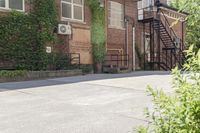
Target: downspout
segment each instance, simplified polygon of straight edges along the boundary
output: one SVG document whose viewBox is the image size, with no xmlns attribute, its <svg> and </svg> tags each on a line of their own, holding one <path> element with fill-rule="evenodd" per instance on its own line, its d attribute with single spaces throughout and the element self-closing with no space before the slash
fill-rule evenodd
<svg viewBox="0 0 200 133">
<path fill-rule="evenodd" d="M 126 50 L 126 54 L 127 58 L 126 56 L 127 63 L 128 68 L 129 66 L 129 62 L 128 49 L 128 19 L 126 17 L 126 0 L 124 0 L 124 15 L 125 29 L 125 41 L 124 50 Z"/>
<path fill-rule="evenodd" d="M 104 2 L 105 8 L 104 6 L 105 10 L 105 32 L 106 36 L 104 37 L 106 38 L 105 45 L 106 49 L 106 53 L 107 55 L 108 47 L 108 11 L 107 0 L 105 0 Z"/>
<path fill-rule="evenodd" d="M 128 38 L 129 40 L 128 35 L 129 35 L 128 32 L 128 27 L 129 23 L 127 19 L 126 22 L 126 47 L 127 61 L 127 65 L 130 65 L 128 64 L 129 62 L 129 57 L 128 54 L 129 56 L 128 45 Z"/>
<path fill-rule="evenodd" d="M 125 0 L 124 1 L 124 20 L 125 32 L 125 38 L 124 51 L 126 47 L 126 41 L 127 43 L 126 36 L 127 36 L 126 33 L 127 35 L 126 28 L 126 24 L 125 11 L 126 7 L 125 6 Z"/>
<path fill-rule="evenodd" d="M 135 50 L 135 28 L 133 24 L 132 26 L 132 47 L 133 45 L 132 54 L 132 59 L 133 57 L 132 64 L 132 70 L 135 71 L 136 69 L 136 63 Z"/>
</svg>

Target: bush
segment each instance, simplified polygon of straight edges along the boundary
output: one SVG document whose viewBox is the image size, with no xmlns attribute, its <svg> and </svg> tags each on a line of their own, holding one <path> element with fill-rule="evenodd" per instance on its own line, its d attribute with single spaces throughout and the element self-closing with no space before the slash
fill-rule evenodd
<svg viewBox="0 0 200 133">
<path fill-rule="evenodd" d="M 4 70 L 0 71 L 0 78 L 14 78 L 22 76 L 25 76 L 27 72 L 27 71 L 18 70 L 12 71 L 11 71 Z"/>
<path fill-rule="evenodd" d="M 142 127 L 138 128 L 138 133 L 148 133 L 152 132 L 157 133 L 199 133 L 200 131 L 200 72 L 200 49 L 198 53 L 191 52 L 193 51 L 193 47 L 190 47 L 190 48 L 187 52 L 188 59 L 186 64 L 184 66 L 183 73 L 182 71 L 177 69 L 177 68 L 172 71 L 173 77 L 173 88 L 175 89 L 175 93 L 173 96 L 169 96 L 162 91 L 163 90 L 158 91 L 154 90 L 150 87 L 148 87 L 148 91 L 149 93 L 153 98 L 154 105 L 153 112 L 151 112 L 147 110 L 146 114 L 148 119 L 150 119 L 150 123 L 148 128 Z"/>
<path fill-rule="evenodd" d="M 84 74 L 93 73 L 94 69 L 93 71 L 93 65 L 81 65 L 80 68 L 83 72 Z"/>
<path fill-rule="evenodd" d="M 68 55 L 61 53 L 52 53 L 48 55 L 47 63 L 50 68 L 48 69 L 53 70 L 65 70 L 70 68 L 70 61 Z"/>
<path fill-rule="evenodd" d="M 16 11 L 9 12 L 4 15 L 0 15 L 0 61 L 6 61 L 12 63 L 13 69 L 22 70 L 45 70 L 47 66 L 46 65 L 46 52 L 45 48 L 46 44 L 52 43 L 55 39 L 53 32 L 57 22 L 56 9 L 55 0 L 31 0 L 31 2 L 29 1 L 31 9 L 29 13 L 23 13 Z"/>
</svg>

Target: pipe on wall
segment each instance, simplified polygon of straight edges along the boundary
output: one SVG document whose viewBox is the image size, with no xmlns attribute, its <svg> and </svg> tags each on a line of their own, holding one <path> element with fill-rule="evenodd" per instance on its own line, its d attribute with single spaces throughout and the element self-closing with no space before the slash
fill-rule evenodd
<svg viewBox="0 0 200 133">
<path fill-rule="evenodd" d="M 135 44 L 136 46 L 135 39 L 135 28 L 132 24 L 132 47 L 133 45 L 132 54 L 132 59 L 133 57 L 132 64 L 132 70 L 135 71 L 136 69 L 136 62 L 135 49 Z"/>
</svg>

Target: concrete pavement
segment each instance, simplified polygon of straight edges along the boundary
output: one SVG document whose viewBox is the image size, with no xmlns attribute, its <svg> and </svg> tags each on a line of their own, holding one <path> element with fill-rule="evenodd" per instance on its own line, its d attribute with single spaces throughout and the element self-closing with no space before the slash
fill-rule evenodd
<svg viewBox="0 0 200 133">
<path fill-rule="evenodd" d="M 164 88 L 165 91 L 169 93 L 173 92 L 170 85 L 171 77 L 168 72 L 134 72 L 136 73 L 122 74 L 99 74 L 52 79 L 46 80 L 9 83 L 4 83 L 0 84 L 0 133 L 130 133 L 134 132 L 134 128 L 142 124 L 147 124 L 147 121 L 143 114 L 144 107 L 152 107 L 151 97 L 148 97 L 146 91 L 146 86 L 150 85 L 156 88 Z"/>
</svg>

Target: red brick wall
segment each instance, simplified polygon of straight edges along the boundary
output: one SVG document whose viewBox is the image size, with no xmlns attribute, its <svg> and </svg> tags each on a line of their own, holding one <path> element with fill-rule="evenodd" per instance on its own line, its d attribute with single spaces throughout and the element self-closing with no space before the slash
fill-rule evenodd
<svg viewBox="0 0 200 133">
<path fill-rule="evenodd" d="M 61 0 L 56 0 L 56 5 L 58 13 L 58 19 L 59 23 L 65 24 L 69 24 L 68 23 L 72 26 L 72 35 L 66 36 L 62 35 L 58 35 L 58 37 L 62 39 L 64 42 L 64 44 L 62 45 L 57 45 L 56 49 L 59 50 L 71 53 L 80 53 L 81 59 L 81 64 L 92 64 L 92 49 L 90 33 L 91 17 L 91 13 L 89 7 L 85 6 L 84 7 L 84 21 L 82 22 L 67 20 L 62 19 L 61 14 Z"/>
<path fill-rule="evenodd" d="M 132 0 L 126 0 L 124 4 L 124 0 L 112 0 L 112 1 L 120 3 L 124 5 L 125 3 L 125 17 L 128 17 L 129 20 L 127 25 L 125 22 L 125 27 L 121 29 L 113 28 L 108 25 L 107 34 L 107 47 L 108 53 L 117 53 L 117 51 L 117 50 L 119 51 L 118 53 L 121 54 L 127 54 L 127 47 L 126 40 L 128 37 L 127 44 L 128 42 L 128 46 L 129 62 L 129 67 L 132 68 L 132 63 L 133 57 L 132 59 L 133 51 L 133 28 L 137 22 L 137 2 L 133 2 Z M 106 1 L 108 2 L 110 0 Z M 126 28 L 126 26 L 127 27 L 127 31 Z M 126 33 L 127 35 L 127 36 L 125 35 Z"/>
<path fill-rule="evenodd" d="M 111 49 L 122 49 L 124 48 L 125 40 L 125 28 L 119 29 L 109 27 L 108 23 L 107 25 L 108 29 L 107 30 L 107 46 L 108 50 Z M 111 0 L 113 1 L 123 4 L 125 3 L 123 2 L 124 0 Z M 108 9 L 106 9 L 106 10 L 108 14 Z M 108 3 L 110 0 L 108 0 L 107 3 L 108 5 Z"/>
<path fill-rule="evenodd" d="M 62 19 L 61 12 L 61 0 L 55 0 L 56 4 L 57 11 L 58 15 L 58 23 L 63 24 L 67 24 L 69 23 L 72 27 L 72 35 L 60 35 L 56 34 L 59 39 L 58 43 L 54 44 L 49 44 L 53 49 L 54 51 L 58 51 L 68 53 L 79 53 L 81 57 L 81 64 L 92 64 L 93 61 L 92 56 L 92 52 L 91 37 L 90 33 L 91 17 L 91 13 L 89 7 L 88 8 L 85 4 L 84 9 L 84 20 L 83 22 L 67 20 Z M 29 2 L 26 1 L 26 11 L 27 13 L 30 9 L 30 5 Z"/>
<path fill-rule="evenodd" d="M 130 57 L 130 68 L 132 68 L 133 52 L 133 45 L 132 28 L 135 27 L 135 41 L 137 48 L 139 48 L 140 53 L 144 52 L 143 51 L 143 44 L 142 40 L 143 24 L 138 22 L 138 19 L 137 2 L 133 0 L 126 0 L 125 3 L 124 2 L 124 0 L 111 0 L 122 4 L 126 4 L 125 5 L 125 16 L 128 16 L 129 19 L 128 26 L 127 30 L 124 28 L 120 29 L 112 28 L 107 25 L 107 47 L 108 53 L 128 54 L 127 53 L 127 52 L 125 40 L 126 40 L 125 35 L 127 31 L 128 34 L 128 41 L 127 39 L 128 45 L 128 53 Z M 56 0 L 56 5 L 58 13 L 58 19 L 59 23 L 63 23 L 66 24 L 69 22 L 72 26 L 73 35 L 67 36 L 59 35 L 57 36 L 63 40 L 63 45 L 57 44 L 55 44 L 55 49 L 67 52 L 80 53 L 81 55 L 81 63 L 84 64 L 92 64 L 92 52 L 91 37 L 90 33 L 91 19 L 91 14 L 90 9 L 86 6 L 85 5 L 84 12 L 84 22 L 78 22 L 67 20 L 61 20 L 61 5 L 60 0 Z M 182 38 L 182 25 L 180 21 L 178 24 L 173 27 L 173 28 L 179 37 Z M 136 68 L 140 67 L 139 66 L 139 59 L 135 53 L 136 57 Z M 30 11 L 30 6 L 28 2 L 26 2 L 26 12 Z M 168 18 L 168 19 L 171 24 L 174 20 L 170 18 Z M 107 5 L 110 0 L 106 0 Z M 106 13 L 108 13 L 108 9 L 106 9 Z M 161 2 L 166 2 L 166 0 L 165 0 Z"/>
</svg>

